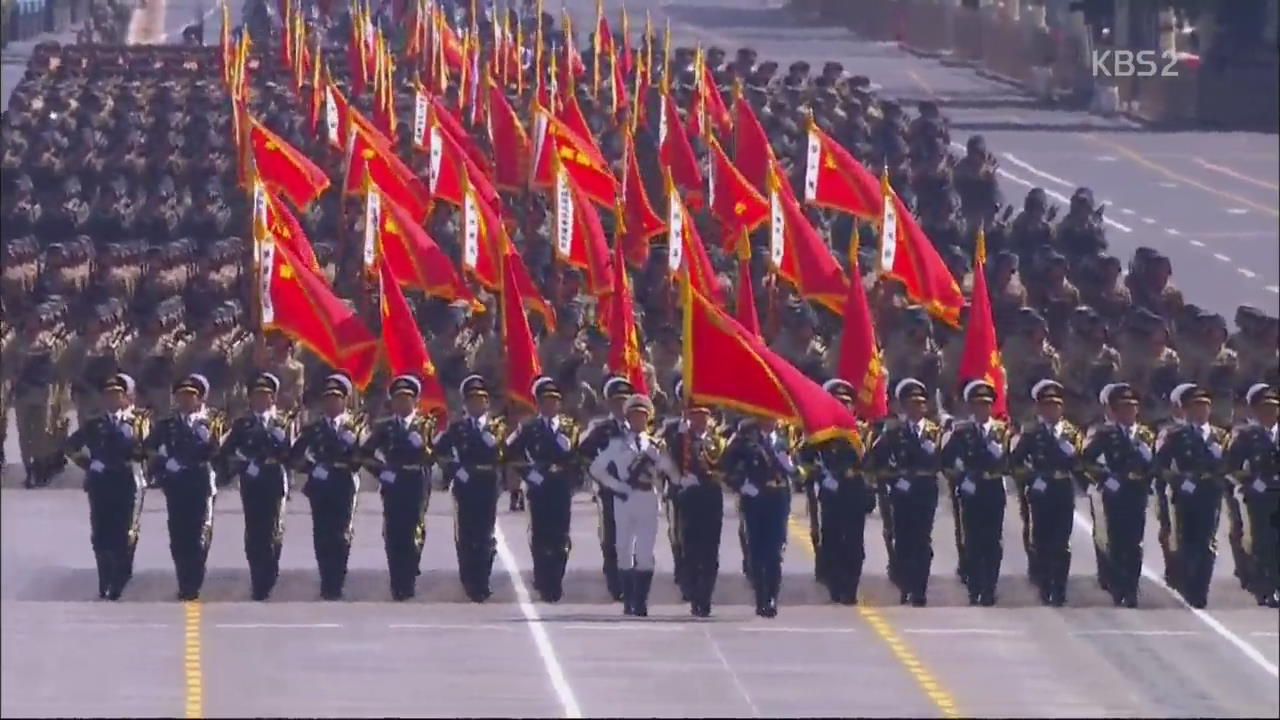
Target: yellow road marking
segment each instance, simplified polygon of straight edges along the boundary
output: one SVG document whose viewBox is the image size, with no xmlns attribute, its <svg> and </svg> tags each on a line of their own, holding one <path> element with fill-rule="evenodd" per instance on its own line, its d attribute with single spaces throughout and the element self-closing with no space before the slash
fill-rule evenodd
<svg viewBox="0 0 1280 720">
<path fill-rule="evenodd" d="M 1249 176 L 1227 167 L 1221 166 L 1211 163 L 1200 157 L 1195 158 L 1196 163 L 1207 169 L 1224 174 L 1230 177 L 1268 189 L 1273 190 L 1280 190 L 1280 185 L 1255 178 Z"/>
<path fill-rule="evenodd" d="M 859 615 L 889 649 L 897 661 L 912 677 L 920 688 L 945 718 L 960 718 L 960 714 L 951 695 L 942 689 L 941 685 L 905 643 L 881 613 L 861 602 L 856 608 Z M 790 517 L 788 523 L 791 534 L 803 548 L 807 549 L 811 556 L 815 552 L 807 528 L 803 528 L 795 517 Z"/>
<path fill-rule="evenodd" d="M 201 606 L 199 601 L 184 603 L 185 621 L 184 647 L 185 687 L 185 718 L 199 718 L 203 716 L 203 697 L 201 651 Z"/>
<path fill-rule="evenodd" d="M 1082 136 L 1114 151 L 1137 163 L 1169 178 L 1197 188 L 1221 198 L 1259 211 L 1274 217 L 1280 217 L 1280 210 L 1262 204 L 1245 197 L 1210 186 L 1152 161 L 1126 146 L 1112 140 L 1091 134 Z"/>
</svg>

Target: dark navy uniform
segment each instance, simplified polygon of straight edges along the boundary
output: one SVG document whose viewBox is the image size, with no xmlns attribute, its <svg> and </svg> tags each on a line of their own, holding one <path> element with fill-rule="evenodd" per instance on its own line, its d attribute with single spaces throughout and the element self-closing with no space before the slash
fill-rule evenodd
<svg viewBox="0 0 1280 720">
<path fill-rule="evenodd" d="M 943 428 L 925 416 L 914 422 L 905 416 L 887 421 L 873 443 L 869 454 L 879 480 L 879 496 L 889 558 L 889 576 L 900 589 L 900 601 L 923 607 L 927 602 L 927 588 L 933 554 L 931 542 L 938 497 L 939 447 Z M 908 377 L 896 384 L 895 395 L 900 403 L 927 403 L 927 392 L 923 383 Z"/>
<path fill-rule="evenodd" d="M 857 438 L 837 438 L 803 446 L 800 455 L 807 494 L 814 499 L 810 515 L 815 554 L 815 568 L 827 586 L 832 602 L 855 605 L 865 557 L 864 536 L 866 516 L 875 508 L 875 492 L 865 479 L 862 469 L 865 446 L 863 437 L 866 427 L 861 425 Z M 852 404 L 857 391 L 845 380 L 833 379 L 823 385 L 826 390 L 847 404 Z"/>
<path fill-rule="evenodd" d="M 572 543 L 570 537 L 570 517 L 572 494 L 581 470 L 579 463 L 578 428 L 570 415 L 558 412 L 550 415 L 539 414 L 520 423 L 505 441 L 507 458 L 521 470 L 526 484 L 530 518 L 530 544 L 533 563 L 535 588 L 544 601 L 556 602 L 562 597 L 564 573 Z M 550 378 L 541 378 L 534 383 L 533 394 L 541 400 L 561 397 L 561 391 Z"/>
<path fill-rule="evenodd" d="M 250 392 L 269 394 L 272 403 L 264 412 L 253 412 L 232 422 L 230 431 L 220 450 L 219 458 L 227 469 L 228 476 L 238 476 L 245 521 L 245 552 L 250 571 L 252 597 L 256 600 L 266 600 L 279 576 L 279 560 L 283 542 L 285 507 L 289 491 L 288 461 L 291 444 L 296 431 L 294 417 L 277 411 L 274 400 L 280 388 L 280 379 L 273 374 L 263 372 L 254 381 Z"/>
<path fill-rule="evenodd" d="M 212 539 L 214 502 L 217 490 L 212 463 L 216 457 L 225 426 L 225 417 L 218 411 L 202 404 L 209 391 L 209 382 L 202 375 L 191 375 L 175 384 L 174 394 L 193 393 L 200 402 L 197 410 L 189 414 L 179 412 L 157 423 L 144 443 L 151 465 L 151 472 L 166 497 L 171 554 L 175 565 L 180 600 L 197 600 L 204 580 L 207 558 Z"/>
<path fill-rule="evenodd" d="M 313 546 L 319 572 L 322 598 L 334 600 L 341 598 L 347 570 L 354 529 L 354 517 L 359 495 L 360 441 L 367 430 L 364 415 L 348 413 L 344 407 L 353 390 L 352 383 L 345 375 L 335 374 L 326 378 L 323 393 L 331 408 L 322 417 L 304 427 L 290 450 L 290 466 L 308 477 L 302 491 L 310 503 L 313 526 Z"/>
<path fill-rule="evenodd" d="M 660 436 L 677 474 L 677 482 L 672 483 L 672 499 L 678 504 L 677 523 L 674 529 L 673 556 L 677 545 L 681 550 L 683 561 L 676 579 L 695 616 L 704 617 L 709 615 L 719 567 L 719 553 L 723 514 L 722 477 L 719 468 L 725 445 L 708 418 L 708 426 L 700 433 L 695 433 L 688 420 L 676 418 L 665 424 Z M 709 413 L 709 409 L 695 404 L 685 411 L 690 414 Z M 676 389 L 675 396 L 682 396 L 681 389 Z"/>
<path fill-rule="evenodd" d="M 964 581 L 968 587 L 970 604 L 994 605 L 1003 553 L 1002 539 L 1006 495 L 1004 483 L 1007 472 L 1007 452 L 1011 433 L 1008 423 L 998 419 L 989 419 L 984 422 L 970 419 L 954 422 L 941 441 L 941 467 L 950 478 L 958 512 L 955 519 L 960 529 L 960 548 Z M 967 383 L 963 391 L 963 399 L 969 403 L 984 402 L 990 405 L 996 398 L 996 389 L 984 380 Z"/>
<path fill-rule="evenodd" d="M 1064 605 L 1071 560 L 1070 540 L 1073 527 L 1076 487 L 1081 482 L 1080 457 L 1084 435 L 1075 425 L 1062 418 L 1065 390 L 1061 383 L 1051 380 L 1042 380 L 1032 387 L 1031 395 L 1038 407 L 1036 419 L 1023 427 L 1010 443 L 1009 463 L 1017 488 L 1023 527 L 1023 540 L 1030 578 L 1038 588 L 1042 602 L 1055 606 Z"/>
<path fill-rule="evenodd" d="M 504 445 L 501 441 L 506 435 L 505 418 L 488 414 L 487 410 L 476 417 L 468 413 L 454 421 L 433 441 L 435 457 L 452 489 L 455 512 L 455 543 L 461 582 L 469 598 L 478 603 L 490 597 L 490 579 L 497 548 L 495 537 L 496 510 L 502 476 Z M 460 393 L 464 399 L 489 398 L 489 391 L 482 376 L 472 375 L 461 382 Z"/>
<path fill-rule="evenodd" d="M 428 472 L 431 455 L 430 442 L 434 434 L 435 416 L 425 416 L 415 410 L 405 416 L 394 415 L 375 422 L 361 446 L 362 465 L 379 480 L 383 505 L 383 534 L 393 599 L 406 600 L 416 594 L 416 579 L 420 572 L 420 560 L 425 538 L 425 516 L 429 500 Z M 421 382 L 414 376 L 402 375 L 393 380 L 388 391 L 388 396 L 409 395 L 416 402 L 421 393 Z"/>
<path fill-rule="evenodd" d="M 119 599 L 132 574 L 134 554 L 139 536 L 139 524 L 146 484 L 143 476 L 144 442 L 150 428 L 149 415 L 130 403 L 129 407 L 92 418 L 68 438 L 67 455 L 86 472 L 85 489 L 89 499 L 91 540 L 98 570 L 100 598 Z M 132 399 L 135 387 L 134 378 L 122 373 L 110 377 L 102 388 L 104 392 L 120 392 Z"/>
<path fill-rule="evenodd" d="M 1237 428 L 1228 446 L 1227 457 L 1233 488 L 1227 495 L 1230 529 L 1229 535 L 1240 581 L 1244 589 L 1255 597 L 1259 605 L 1280 608 L 1280 594 L 1277 590 L 1280 561 L 1277 552 L 1278 541 L 1276 519 L 1280 504 L 1280 425 L 1276 421 L 1277 408 L 1280 404 L 1280 390 L 1263 382 L 1252 386 L 1247 393 L 1246 399 L 1253 416 L 1248 423 Z"/>
<path fill-rule="evenodd" d="M 776 427 L 769 431 L 756 420 L 744 420 L 730 439 L 721 459 L 721 467 L 727 483 L 739 493 L 741 513 L 745 535 L 745 552 L 751 581 L 755 592 L 757 614 L 763 617 L 776 617 L 781 581 L 782 552 L 786 542 L 792 483 L 798 475 L 793 459 L 795 448 L 785 427 Z"/>
<path fill-rule="evenodd" d="M 613 513 L 613 492 L 608 488 L 596 482 L 594 499 L 599 515 L 598 533 L 602 556 L 604 574 L 608 591 L 616 601 L 623 599 L 616 552 L 616 525 Z M 590 422 L 583 431 L 578 450 L 583 466 L 587 465 L 615 438 L 627 433 L 626 420 L 614 414 Z M 603 383 L 602 392 L 611 403 L 621 402 L 634 393 L 631 383 L 624 378 L 612 376 Z"/>
<path fill-rule="evenodd" d="M 1136 607 L 1142 563 L 1147 501 L 1155 471 L 1154 456 L 1155 433 L 1140 424 L 1108 421 L 1092 428 L 1084 443 L 1082 459 L 1090 480 L 1088 490 L 1094 526 L 1093 536 L 1098 563 L 1099 582 L 1112 596 L 1117 605 Z M 1137 407 L 1138 394 L 1128 384 L 1118 383 L 1106 386 L 1099 398 L 1112 414 L 1122 407 Z"/>
</svg>

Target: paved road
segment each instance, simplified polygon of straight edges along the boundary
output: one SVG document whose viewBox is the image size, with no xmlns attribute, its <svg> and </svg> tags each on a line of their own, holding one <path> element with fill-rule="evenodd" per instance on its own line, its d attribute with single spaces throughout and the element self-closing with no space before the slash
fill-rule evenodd
<svg viewBox="0 0 1280 720">
<path fill-rule="evenodd" d="M 565 600 L 557 605 L 526 601 L 530 581 L 526 514 L 500 512 L 501 543 L 493 598 L 482 606 L 466 602 L 456 577 L 450 501 L 442 492 L 432 496 L 419 597 L 407 603 L 390 602 L 380 538 L 380 502 L 373 493 L 361 493 L 347 602 L 319 602 L 305 501 L 296 492 L 289 508 L 281 583 L 270 602 L 251 603 L 241 541 L 244 522 L 237 493 L 226 491 L 218 499 L 210 575 L 200 604 L 176 603 L 161 497 L 148 495 L 135 578 L 121 603 L 92 600 L 95 581 L 81 492 L 3 490 L 0 606 L 3 616 L 0 711 L 5 717 L 109 715 L 307 716 L 376 715 L 461 716 L 505 715 L 744 716 L 1275 716 L 1280 710 L 1276 678 L 1278 614 L 1255 606 L 1232 579 L 1229 558 L 1220 558 L 1206 621 L 1190 612 L 1153 581 L 1144 581 L 1140 609 L 1116 609 L 1093 581 L 1093 555 L 1082 527 L 1073 539 L 1074 563 L 1067 608 L 1041 608 L 1028 581 L 1015 512 L 1006 519 L 1005 564 L 998 608 L 972 608 L 954 575 L 953 526 L 945 502 L 939 507 L 929 608 L 900 608 L 887 578 L 877 519 L 867 523 L 868 557 L 860 607 L 831 606 L 814 580 L 800 499 L 796 498 L 780 616 L 771 622 L 754 617 L 740 562 L 734 508 L 727 506 L 715 614 L 708 620 L 691 619 L 671 584 L 669 550 L 660 538 L 652 617 L 625 620 L 603 589 L 593 507 L 586 496 L 574 502 L 572 551 Z M 1147 533 L 1152 578 L 1162 571 L 1153 535 Z"/>
</svg>

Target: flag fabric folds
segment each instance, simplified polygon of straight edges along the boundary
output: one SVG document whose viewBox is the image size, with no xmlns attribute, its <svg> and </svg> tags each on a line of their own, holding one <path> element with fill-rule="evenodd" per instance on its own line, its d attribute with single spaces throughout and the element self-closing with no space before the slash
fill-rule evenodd
<svg viewBox="0 0 1280 720">
<path fill-rule="evenodd" d="M 863 420 L 874 421 L 888 414 L 887 375 L 877 341 L 872 315 L 858 267 L 856 241 L 850 253 L 850 275 L 849 290 L 844 309 L 843 327 L 836 375 L 852 384 L 856 391 L 855 412 Z"/>
<path fill-rule="evenodd" d="M 540 361 L 525 311 L 525 305 L 510 255 L 505 255 L 502 262 L 503 279 L 501 297 L 501 327 L 506 350 L 507 390 L 508 399 L 532 409 L 538 405 L 532 394 L 532 382 L 541 375 Z"/>
<path fill-rule="evenodd" d="M 300 152 L 267 128 L 255 118 L 249 117 L 249 149 L 256 175 L 271 189 L 287 198 L 298 208 L 307 208 L 331 183 L 325 172 Z"/>
<path fill-rule="evenodd" d="M 978 236 L 973 274 L 974 280 L 970 307 L 965 328 L 964 344 L 957 374 L 962 386 L 970 380 L 983 380 L 991 384 L 996 394 L 992 412 L 998 416 L 1007 416 L 1007 379 L 998 345 L 985 273 L 985 234 L 981 229 Z"/>
<path fill-rule="evenodd" d="M 379 275 L 380 283 L 380 312 L 383 344 L 387 363 L 392 376 L 408 374 L 418 377 L 422 384 L 420 406 L 424 412 L 436 412 L 447 415 L 447 404 L 435 367 L 430 359 L 427 347 L 408 304 L 388 264 L 380 263 Z"/>
<path fill-rule="evenodd" d="M 610 371 L 628 379 L 637 393 L 648 394 L 649 390 L 646 381 L 635 322 L 634 300 L 624 262 L 621 246 L 615 248 L 614 263 L 616 268 L 612 293 L 608 299 L 609 307 L 607 324 L 610 340 L 608 364 Z"/>
</svg>

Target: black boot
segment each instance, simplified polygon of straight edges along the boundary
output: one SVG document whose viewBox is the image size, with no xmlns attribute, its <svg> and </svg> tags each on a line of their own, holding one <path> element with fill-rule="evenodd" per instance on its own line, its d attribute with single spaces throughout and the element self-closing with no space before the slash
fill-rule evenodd
<svg viewBox="0 0 1280 720">
<path fill-rule="evenodd" d="M 635 615 L 635 584 L 634 579 L 635 571 L 627 569 L 620 569 L 618 573 L 624 611 L 624 615 Z"/>
<path fill-rule="evenodd" d="M 110 561 L 110 554 L 105 551 L 94 551 L 98 574 L 99 599 L 105 599 L 110 591 L 112 584 L 112 565 Z"/>
<path fill-rule="evenodd" d="M 633 587 L 635 598 L 633 602 L 633 610 L 635 615 L 639 617 L 647 617 L 647 601 L 651 586 L 654 573 L 651 569 L 643 571 L 633 571 Z"/>
</svg>

